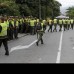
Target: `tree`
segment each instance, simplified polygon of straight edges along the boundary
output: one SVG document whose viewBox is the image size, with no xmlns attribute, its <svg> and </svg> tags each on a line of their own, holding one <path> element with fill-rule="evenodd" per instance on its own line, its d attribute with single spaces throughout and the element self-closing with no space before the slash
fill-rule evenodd
<svg viewBox="0 0 74 74">
<path fill-rule="evenodd" d="M 14 0 L 13 1 L 11 0 L 2 0 L 4 1 L 0 1 L 0 14 L 5 15 L 19 15 L 19 10 L 18 5 L 16 5 Z"/>
<path fill-rule="evenodd" d="M 15 15 L 13 16 L 17 15 L 26 16 L 30 16 L 30 15 L 35 17 L 44 19 L 48 17 L 54 18 L 55 17 L 59 15 L 60 13 L 60 7 L 61 5 L 58 1 L 54 0 L 0 0 L 0 14 L 2 14 L 6 15 L 4 14 L 9 15 Z"/>
<path fill-rule="evenodd" d="M 74 18 L 74 7 L 69 7 L 67 10 L 66 15 L 67 13 L 67 16 L 71 17 L 69 18 Z"/>
</svg>

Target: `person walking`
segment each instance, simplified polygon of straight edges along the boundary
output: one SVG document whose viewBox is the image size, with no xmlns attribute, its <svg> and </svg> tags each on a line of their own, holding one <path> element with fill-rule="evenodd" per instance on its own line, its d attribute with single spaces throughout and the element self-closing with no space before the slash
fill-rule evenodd
<svg viewBox="0 0 74 74">
<path fill-rule="evenodd" d="M 8 24 L 4 23 L 4 17 L 1 18 L 0 29 L 0 48 L 3 42 L 3 44 L 5 48 L 5 52 L 6 50 L 5 55 L 7 55 L 8 57 L 9 53 L 8 49 L 7 36 L 7 25 Z"/>
<path fill-rule="evenodd" d="M 53 22 L 54 21 L 50 19 L 49 22 L 49 26 L 48 33 L 49 31 L 50 29 L 52 33 Z"/>
<path fill-rule="evenodd" d="M 41 20 L 38 24 L 37 22 L 37 34 L 38 42 L 37 40 L 36 44 L 38 47 L 40 40 L 42 45 L 43 43 L 44 45 L 43 39 L 43 37 L 42 39 L 44 31 L 42 25 L 41 24 Z"/>
</svg>

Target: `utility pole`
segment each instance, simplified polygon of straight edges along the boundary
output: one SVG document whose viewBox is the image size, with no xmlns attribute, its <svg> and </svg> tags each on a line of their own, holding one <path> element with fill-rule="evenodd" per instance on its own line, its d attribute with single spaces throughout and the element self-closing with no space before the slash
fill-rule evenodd
<svg viewBox="0 0 74 74">
<path fill-rule="evenodd" d="M 41 0 L 39 0 L 39 19 L 41 19 Z"/>
</svg>

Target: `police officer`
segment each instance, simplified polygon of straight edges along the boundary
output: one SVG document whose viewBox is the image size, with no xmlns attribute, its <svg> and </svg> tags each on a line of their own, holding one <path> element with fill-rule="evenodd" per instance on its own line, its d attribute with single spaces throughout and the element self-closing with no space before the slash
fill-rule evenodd
<svg viewBox="0 0 74 74">
<path fill-rule="evenodd" d="M 14 22 L 14 31 L 13 31 L 15 39 L 18 39 L 18 21 L 16 19 Z"/>
<path fill-rule="evenodd" d="M 38 47 L 38 45 L 41 40 L 41 44 L 44 44 L 43 40 L 42 36 L 43 38 L 43 32 L 44 34 L 43 28 L 41 24 L 41 19 L 40 22 L 37 23 L 37 34 L 38 36 L 39 34 L 39 38 L 37 35 L 38 40 L 36 43 Z"/>
<path fill-rule="evenodd" d="M 71 21 L 71 28 L 73 31 L 74 20 L 73 19 L 69 20 Z"/>
<path fill-rule="evenodd" d="M 52 33 L 53 22 L 54 21 L 50 19 L 48 25 L 49 23 L 49 26 L 48 33 L 50 29 Z"/>
<path fill-rule="evenodd" d="M 63 20 L 64 32 L 66 30 L 67 22 L 66 24 L 66 19 L 63 19 Z"/>
<path fill-rule="evenodd" d="M 69 30 L 70 26 L 70 20 L 69 19 L 65 20 L 67 21 L 67 30 Z"/>
<path fill-rule="evenodd" d="M 52 30 L 57 32 L 57 28 L 56 30 L 57 26 L 57 19 L 55 19 L 53 20 L 54 24 L 54 30 Z"/>
<path fill-rule="evenodd" d="M 8 47 L 7 38 L 7 25 L 8 24 L 4 23 L 4 18 L 2 16 L 0 25 L 2 28 L 0 30 L 1 30 L 0 33 L 0 48 L 3 42 L 3 44 L 5 48 L 5 52 L 6 50 L 5 55 L 9 56 L 7 55 L 9 55 Z"/>
<path fill-rule="evenodd" d="M 33 18 L 30 20 L 30 34 L 33 35 L 34 35 L 34 31 L 35 21 Z"/>
<path fill-rule="evenodd" d="M 43 20 L 43 30 L 45 31 L 46 30 L 46 26 L 47 24 L 46 20 Z"/>
<path fill-rule="evenodd" d="M 60 27 L 59 31 L 63 30 L 62 29 L 62 25 L 63 23 L 62 19 L 58 19 L 60 20 L 58 22 Z"/>
<path fill-rule="evenodd" d="M 8 33 L 9 35 L 9 40 L 13 40 L 13 26 L 11 21 L 9 21 Z"/>
</svg>

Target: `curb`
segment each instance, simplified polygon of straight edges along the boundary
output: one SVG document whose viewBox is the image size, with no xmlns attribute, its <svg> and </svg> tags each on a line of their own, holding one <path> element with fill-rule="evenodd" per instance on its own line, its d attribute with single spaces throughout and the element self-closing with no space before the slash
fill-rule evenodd
<svg viewBox="0 0 74 74">
<path fill-rule="evenodd" d="M 21 38 L 26 36 L 30 34 L 26 34 L 17 38 Z"/>
</svg>

